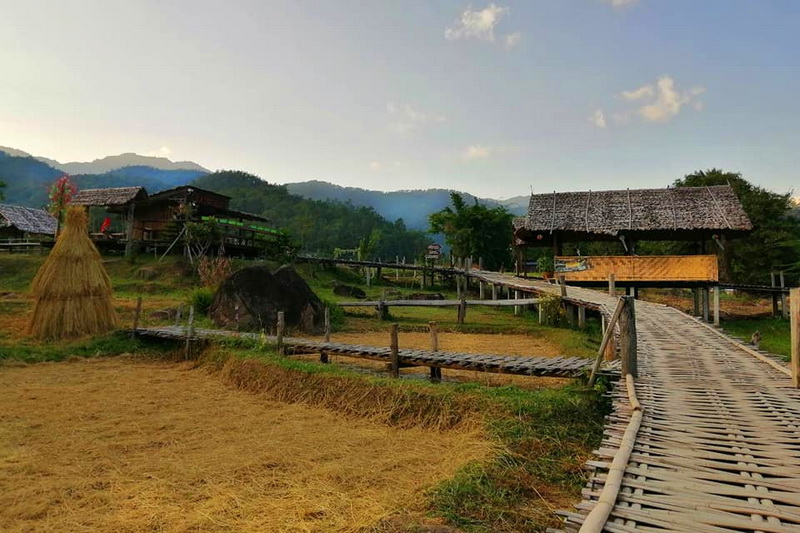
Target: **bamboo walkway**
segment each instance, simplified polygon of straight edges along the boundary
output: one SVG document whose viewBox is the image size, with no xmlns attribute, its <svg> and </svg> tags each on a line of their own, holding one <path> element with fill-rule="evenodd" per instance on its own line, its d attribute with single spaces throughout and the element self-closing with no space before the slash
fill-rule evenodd
<svg viewBox="0 0 800 533">
<path fill-rule="evenodd" d="M 451 369 L 546 377 L 577 377 L 591 369 L 594 360 L 577 357 L 529 357 L 489 354 L 480 354 L 409 349 L 398 349 L 399 363 L 405 366 L 425 366 Z M 286 355 L 296 354 L 323 353 L 390 362 L 391 352 L 390 348 L 319 341 L 311 339 L 284 337 L 283 342 Z M 258 333 L 239 332 L 196 328 L 192 340 L 234 339 L 239 338 L 253 340 L 262 340 Z M 172 326 L 155 328 L 139 328 L 134 331 L 137 336 L 178 340 L 186 340 L 187 328 L 183 326 Z M 605 370 L 618 371 L 616 363 L 604 366 Z M 277 337 L 267 336 L 266 342 L 277 343 Z"/>
<path fill-rule="evenodd" d="M 601 529 L 581 528 L 589 511 L 596 506 L 613 460 L 620 449 L 634 413 L 624 385 L 614 388 L 614 404 L 596 460 L 588 464 L 594 471 L 575 512 L 562 512 L 565 531 L 652 532 L 800 532 L 800 391 L 793 389 L 784 365 L 744 349 L 706 325 L 678 311 L 658 304 L 636 301 L 639 376 L 635 385 L 641 408 L 641 419 L 624 472 L 621 488 L 606 523 Z M 471 276 L 527 292 L 560 294 L 560 287 L 540 282 L 478 271 Z M 609 316 L 615 299 L 599 291 L 568 287 L 568 299 L 574 303 L 584 302 Z"/>
</svg>

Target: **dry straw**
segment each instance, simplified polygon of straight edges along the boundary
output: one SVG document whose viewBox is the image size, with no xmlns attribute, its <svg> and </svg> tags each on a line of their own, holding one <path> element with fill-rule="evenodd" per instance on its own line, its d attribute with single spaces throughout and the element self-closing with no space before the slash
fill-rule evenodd
<svg viewBox="0 0 800 533">
<path fill-rule="evenodd" d="M 113 307 L 111 281 L 102 263 L 101 256 L 87 234 L 87 215 L 83 208 L 70 206 L 66 218 L 66 228 L 59 236 L 53 249 L 33 280 L 31 290 L 35 300 L 33 312 L 28 325 L 28 333 L 39 339 L 53 340 L 105 332 L 117 327 L 117 317 Z"/>
</svg>

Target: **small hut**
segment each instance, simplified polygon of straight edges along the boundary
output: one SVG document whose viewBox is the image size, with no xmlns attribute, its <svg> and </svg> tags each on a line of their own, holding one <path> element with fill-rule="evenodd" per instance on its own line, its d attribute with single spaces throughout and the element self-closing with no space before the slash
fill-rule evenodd
<svg viewBox="0 0 800 533">
<path fill-rule="evenodd" d="M 117 325 L 117 317 L 111 301 L 112 290 L 110 279 L 103 265 L 100 255 L 87 234 L 87 215 L 84 209 L 79 207 L 70 207 L 67 213 L 65 229 L 59 234 L 55 246 L 34 278 L 31 288 L 34 299 L 34 308 L 28 326 L 28 333 L 39 339 L 55 340 L 110 331 Z"/>
<path fill-rule="evenodd" d="M 44 210 L 4 204 L 0 204 L 0 238 L 5 239 L 21 239 L 33 237 L 50 236 L 55 235 L 57 223 L 56 219 Z"/>
</svg>

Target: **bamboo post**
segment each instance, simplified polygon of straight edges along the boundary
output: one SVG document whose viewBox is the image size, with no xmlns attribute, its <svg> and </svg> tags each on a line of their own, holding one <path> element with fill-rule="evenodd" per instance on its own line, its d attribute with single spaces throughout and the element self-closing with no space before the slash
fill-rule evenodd
<svg viewBox="0 0 800 533">
<path fill-rule="evenodd" d="M 366 267 L 365 269 L 366 271 L 365 276 L 366 286 L 369 287 L 371 286 L 371 271 L 370 267 Z"/>
<path fill-rule="evenodd" d="M 700 316 L 700 288 L 696 287 L 692 289 L 693 295 L 693 316 Z"/>
<path fill-rule="evenodd" d="M 142 307 L 142 297 L 138 295 L 137 301 L 134 318 L 132 331 L 130 337 L 134 338 L 138 329 L 139 325 Z"/>
<path fill-rule="evenodd" d="M 578 318 L 578 327 L 582 329 L 586 327 L 586 308 L 582 306 L 578 306 L 577 308 Z"/>
<path fill-rule="evenodd" d="M 519 305 L 515 305 L 514 308 L 514 315 L 518 317 L 521 313 L 521 306 Z M 516 290 L 514 292 L 514 296 L 515 300 L 521 299 L 520 298 L 520 291 Z"/>
<path fill-rule="evenodd" d="M 390 372 L 392 378 L 399 378 L 399 367 L 400 369 L 399 358 L 398 333 L 398 324 L 391 324 L 390 333 Z"/>
<path fill-rule="evenodd" d="M 462 297 L 461 279 L 460 276 L 456 276 L 456 280 L 457 298 L 459 301 Z"/>
<path fill-rule="evenodd" d="M 609 273 L 608 278 L 608 285 L 609 295 L 613 297 L 616 297 L 615 274 L 613 273 Z"/>
<path fill-rule="evenodd" d="M 791 302 L 791 311 L 790 315 L 791 325 L 791 365 L 793 384 L 794 388 L 800 388 L 800 288 L 795 288 L 791 290 L 790 298 Z"/>
<path fill-rule="evenodd" d="M 182 318 L 183 308 L 183 304 L 180 304 L 176 311 L 175 322 L 175 326 L 178 327 Z"/>
<path fill-rule="evenodd" d="M 497 285 L 493 283 L 492 286 L 492 300 L 498 300 L 498 290 Z"/>
<path fill-rule="evenodd" d="M 431 347 L 431 352 L 438 352 L 438 327 L 436 321 L 431 321 L 429 324 Z M 442 382 L 442 375 L 441 368 L 436 366 L 430 366 L 430 381 L 436 383 Z"/>
<path fill-rule="evenodd" d="M 277 349 L 279 355 L 284 355 L 283 339 L 285 331 L 285 316 L 283 311 L 278 311 L 277 316 Z"/>
<path fill-rule="evenodd" d="M 704 287 L 702 290 L 703 317 L 703 322 L 709 323 L 710 309 L 710 291 L 708 287 Z"/>
<path fill-rule="evenodd" d="M 459 325 L 463 325 L 465 321 L 466 315 L 467 304 L 465 299 L 461 298 L 458 309 L 458 314 L 457 321 Z"/>
<path fill-rule="evenodd" d="M 620 298 L 618 301 L 614 311 L 610 320 L 605 326 L 604 334 L 597 355 L 588 383 L 589 387 L 593 386 L 595 382 L 597 372 L 598 372 L 607 347 L 613 338 L 615 324 L 619 321 L 625 302 L 624 298 Z"/>
<path fill-rule="evenodd" d="M 625 296 L 625 306 L 619 318 L 621 346 L 620 345 L 621 367 L 621 372 L 623 376 L 630 374 L 634 377 L 638 377 L 637 350 L 637 338 L 635 317 L 634 298 L 630 296 Z"/>
<path fill-rule="evenodd" d="M 561 297 L 566 299 L 567 295 L 567 289 L 565 279 L 565 275 L 563 274 L 559 274 L 558 278 L 561 292 Z"/>
<path fill-rule="evenodd" d="M 485 283 L 482 279 L 479 282 L 479 299 L 484 301 L 485 297 Z"/>
<path fill-rule="evenodd" d="M 538 322 L 540 325 L 544 323 L 544 310 L 541 301 L 537 304 L 538 314 Z"/>
<path fill-rule="evenodd" d="M 185 352 L 184 355 L 185 359 L 189 359 L 191 352 L 191 339 L 194 335 L 194 306 L 192 305 L 189 310 L 189 314 L 188 323 L 186 330 Z"/>
<path fill-rule="evenodd" d="M 713 322 L 715 326 L 720 327 L 720 289 L 718 285 L 713 288 Z"/>
<path fill-rule="evenodd" d="M 778 305 L 779 296 L 777 292 L 773 292 L 772 297 L 773 317 L 777 317 L 779 312 Z M 777 288 L 775 272 L 770 272 L 771 284 L 771 288 Z"/>
<path fill-rule="evenodd" d="M 789 314 L 787 306 L 787 294 L 781 290 L 780 298 L 781 302 L 781 308 L 782 318 L 787 319 L 789 318 Z M 784 272 L 780 270 L 779 274 L 780 284 L 781 289 L 785 289 L 785 283 Z"/>
<path fill-rule="evenodd" d="M 331 332 L 331 325 L 330 308 L 326 306 L 324 314 L 324 342 L 330 342 Z"/>
</svg>

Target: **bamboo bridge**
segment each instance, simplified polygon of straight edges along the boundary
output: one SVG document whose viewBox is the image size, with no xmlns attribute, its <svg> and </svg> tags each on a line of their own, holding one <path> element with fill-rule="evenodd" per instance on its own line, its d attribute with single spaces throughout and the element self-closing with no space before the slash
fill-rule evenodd
<svg viewBox="0 0 800 533">
<path fill-rule="evenodd" d="M 596 460 L 589 462 L 593 472 L 576 511 L 562 511 L 564 531 L 632 533 L 637 532 L 800 532 L 800 390 L 792 388 L 791 373 L 783 364 L 739 344 L 709 326 L 678 311 L 662 305 L 640 301 L 636 303 L 638 347 L 638 378 L 619 381 L 613 392 L 614 404 Z M 472 272 L 472 278 L 528 293 L 560 294 L 561 286 L 487 272 Z M 616 299 L 600 291 L 568 287 L 568 302 L 592 307 L 609 317 Z"/>
</svg>

